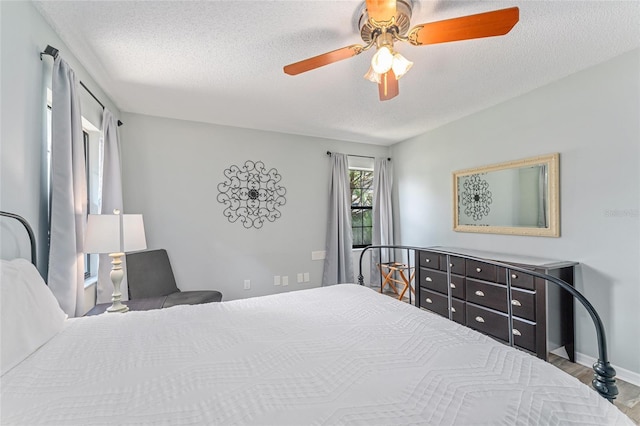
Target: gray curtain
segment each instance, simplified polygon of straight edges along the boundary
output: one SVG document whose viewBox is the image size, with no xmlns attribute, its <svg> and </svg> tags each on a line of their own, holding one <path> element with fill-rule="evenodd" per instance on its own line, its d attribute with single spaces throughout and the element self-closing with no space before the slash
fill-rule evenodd
<svg viewBox="0 0 640 426">
<path fill-rule="evenodd" d="M 123 206 L 120 151 L 117 130 L 117 120 L 106 107 L 103 112 L 102 127 L 102 142 L 101 150 L 103 159 L 100 172 L 101 186 L 100 214 L 113 214 L 113 210 L 117 209 L 124 213 Z M 113 285 L 110 276 L 111 268 L 111 259 L 108 254 L 100 254 L 99 265 L 96 303 L 110 303 L 113 290 Z M 121 284 L 122 300 L 128 300 L 128 288 L 125 274 Z M 126 267 L 124 257 L 122 268 L 126 271 Z"/>
<path fill-rule="evenodd" d="M 354 282 L 352 250 L 351 207 L 351 197 L 347 154 L 331 153 L 332 169 L 329 203 L 329 211 L 326 240 L 326 254 L 324 266 L 322 285 L 325 286 L 340 283 L 350 283 Z"/>
<path fill-rule="evenodd" d="M 392 202 L 391 196 L 392 186 L 392 163 L 386 158 L 375 158 L 374 162 L 373 195 L 373 222 L 372 245 L 392 245 L 394 242 L 393 225 Z M 393 250 L 389 249 L 372 250 L 371 273 L 370 285 L 378 286 L 380 282 L 380 273 L 377 265 L 380 261 L 385 262 L 393 261 Z"/>
<path fill-rule="evenodd" d="M 50 250 L 48 276 L 48 284 L 65 313 L 71 317 L 84 315 L 84 255 L 83 250 L 87 203 L 86 180 L 83 137 L 77 79 L 74 72 L 64 60 L 58 55 L 54 61 L 52 77 L 52 114 L 51 193 Z"/>
</svg>

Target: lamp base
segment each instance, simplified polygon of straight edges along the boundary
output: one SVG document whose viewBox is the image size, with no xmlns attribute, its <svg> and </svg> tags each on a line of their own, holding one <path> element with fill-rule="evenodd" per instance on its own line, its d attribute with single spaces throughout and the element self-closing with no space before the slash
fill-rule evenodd
<svg viewBox="0 0 640 426">
<path fill-rule="evenodd" d="M 112 306 L 108 307 L 105 312 L 116 313 L 123 313 L 128 311 L 129 310 L 128 306 L 125 305 L 119 302 L 120 303 L 113 303 Z"/>
<path fill-rule="evenodd" d="M 122 267 L 122 257 L 125 253 L 112 253 L 108 256 L 112 258 L 112 269 L 110 273 L 110 276 L 114 289 L 112 296 L 112 306 L 106 309 L 106 312 L 113 313 L 123 313 L 129 310 L 127 306 L 121 303 L 121 296 L 120 287 L 124 273 Z"/>
</svg>

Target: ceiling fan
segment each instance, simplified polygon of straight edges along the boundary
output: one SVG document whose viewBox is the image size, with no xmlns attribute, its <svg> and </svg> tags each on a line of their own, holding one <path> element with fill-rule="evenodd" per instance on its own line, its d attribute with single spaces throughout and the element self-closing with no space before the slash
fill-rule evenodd
<svg viewBox="0 0 640 426">
<path fill-rule="evenodd" d="M 284 66 L 284 72 L 289 75 L 296 75 L 345 59 L 355 56 L 375 46 L 377 51 L 373 56 L 369 70 L 363 77 L 378 84 L 380 101 L 385 101 L 393 98 L 399 94 L 398 80 L 414 65 L 393 49 L 394 42 L 407 42 L 416 46 L 504 35 L 508 33 L 519 20 L 519 9 L 515 7 L 417 25 L 408 30 L 412 11 L 411 0 L 366 0 L 359 24 L 361 37 L 365 45 L 355 44 Z"/>
</svg>

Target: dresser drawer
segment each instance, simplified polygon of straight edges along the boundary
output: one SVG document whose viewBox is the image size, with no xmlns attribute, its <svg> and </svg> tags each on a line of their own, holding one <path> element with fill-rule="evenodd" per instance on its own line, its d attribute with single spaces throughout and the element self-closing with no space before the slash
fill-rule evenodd
<svg viewBox="0 0 640 426">
<path fill-rule="evenodd" d="M 418 265 L 421 267 L 433 269 L 439 269 L 439 254 L 431 252 L 422 251 L 418 251 Z"/>
<path fill-rule="evenodd" d="M 468 278 L 466 280 L 466 300 L 473 303 L 498 310 L 507 313 L 507 288 L 504 286 Z"/>
<path fill-rule="evenodd" d="M 419 285 L 425 288 L 433 290 L 447 295 L 447 278 L 446 273 L 430 269 L 422 268 L 420 270 L 420 278 Z"/>
<path fill-rule="evenodd" d="M 420 307 L 424 308 L 439 314 L 448 318 L 448 297 L 441 294 L 423 288 L 421 291 Z M 453 320 L 461 324 L 465 324 L 465 302 L 457 299 L 453 298 L 452 303 Z"/>
<path fill-rule="evenodd" d="M 512 288 L 512 300 L 511 302 L 513 315 L 522 318 L 535 322 L 536 320 L 536 294 L 531 292 L 524 291 Z"/>
<path fill-rule="evenodd" d="M 450 286 L 452 295 L 454 298 L 465 299 L 465 278 L 462 276 L 451 274 Z"/>
<path fill-rule="evenodd" d="M 453 320 L 458 323 L 466 325 L 466 302 L 452 297 L 452 302 Z"/>
<path fill-rule="evenodd" d="M 468 326 L 486 334 L 490 335 L 505 342 L 509 341 L 508 331 L 509 333 L 508 316 L 503 314 L 485 309 L 468 303 L 466 307 L 468 321 L 467 322 Z M 520 320 L 514 318 L 513 323 L 513 339 L 514 345 L 536 353 L 536 324 Z"/>
<path fill-rule="evenodd" d="M 535 289 L 534 284 L 534 278 L 531 274 L 522 273 L 518 271 L 511 271 L 511 285 L 514 287 L 518 287 L 533 290 Z M 500 267 L 497 271 L 497 282 L 502 283 L 506 285 L 506 269 Z"/>
<path fill-rule="evenodd" d="M 465 268 L 467 277 L 477 278 L 488 281 L 496 281 L 496 274 L 497 266 L 481 262 L 466 259 L 466 267 Z"/>
<path fill-rule="evenodd" d="M 508 313 L 507 300 L 507 290 L 506 286 L 467 278 L 466 283 L 466 300 L 473 303 L 501 311 L 501 312 Z M 512 296 L 511 305 L 513 315 L 519 317 L 527 319 L 531 321 L 536 321 L 535 311 L 535 293 L 525 291 L 512 288 Z"/>
<path fill-rule="evenodd" d="M 425 288 L 439 292 L 445 295 L 448 295 L 447 284 L 447 274 L 444 272 L 421 268 L 420 273 L 420 285 Z M 464 277 L 455 275 L 451 275 L 450 287 L 451 287 L 452 296 L 457 298 L 464 299 L 465 290 Z"/>
<path fill-rule="evenodd" d="M 535 353 L 536 351 L 536 326 L 537 325 L 515 319 L 513 321 L 513 337 L 514 345 L 525 349 Z"/>
<path fill-rule="evenodd" d="M 453 274 L 465 275 L 466 271 L 465 266 L 465 259 L 458 257 L 450 256 L 450 260 L 449 265 Z M 439 262 L 440 266 L 440 270 L 445 271 L 447 270 L 447 259 L 446 255 L 440 255 L 440 259 Z"/>
<path fill-rule="evenodd" d="M 491 311 L 482 307 L 467 303 L 466 306 L 467 326 L 479 331 L 497 338 L 503 341 L 508 341 L 508 318 L 506 315 Z"/>
</svg>

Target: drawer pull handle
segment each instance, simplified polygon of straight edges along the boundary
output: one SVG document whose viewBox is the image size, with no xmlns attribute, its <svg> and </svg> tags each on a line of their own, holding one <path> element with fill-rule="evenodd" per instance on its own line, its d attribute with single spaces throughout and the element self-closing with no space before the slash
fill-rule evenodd
<svg viewBox="0 0 640 426">
<path fill-rule="evenodd" d="M 516 275 L 515 273 L 511 275 L 512 280 L 513 279 L 517 279 L 518 278 L 517 273 Z"/>
<path fill-rule="evenodd" d="M 432 304 L 433 303 L 431 299 L 429 298 L 427 298 L 425 299 L 426 303 Z"/>
<path fill-rule="evenodd" d="M 430 259 L 426 258 L 425 261 L 426 263 L 430 263 Z"/>
<path fill-rule="evenodd" d="M 453 283 L 450 283 L 450 287 L 453 289 L 457 288 L 455 287 L 457 286 Z"/>
<path fill-rule="evenodd" d="M 427 277 L 426 276 L 425 281 L 430 282 L 432 282 L 432 278 L 431 277 Z"/>
<path fill-rule="evenodd" d="M 478 290 L 476 291 L 475 292 L 475 293 L 477 296 L 484 297 L 485 295 L 482 291 Z"/>
<path fill-rule="evenodd" d="M 482 272 L 482 269 L 478 267 L 476 269 L 477 272 Z"/>
<path fill-rule="evenodd" d="M 522 335 L 520 331 L 514 328 L 512 331 L 513 335 L 517 336 L 521 336 Z"/>
<path fill-rule="evenodd" d="M 484 323 L 485 321 L 481 316 L 477 316 L 476 318 L 475 316 L 475 320 L 480 323 Z"/>
<path fill-rule="evenodd" d="M 450 263 L 449 266 L 452 267 L 454 266 L 453 263 Z"/>
<path fill-rule="evenodd" d="M 515 306 L 522 306 L 521 302 L 517 300 L 513 299 L 511 302 L 512 305 Z"/>
<path fill-rule="evenodd" d="M 451 310 L 454 314 L 456 311 L 457 310 L 453 307 L 451 307 Z"/>
</svg>

